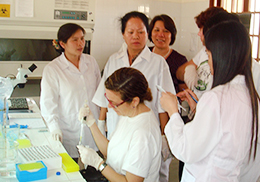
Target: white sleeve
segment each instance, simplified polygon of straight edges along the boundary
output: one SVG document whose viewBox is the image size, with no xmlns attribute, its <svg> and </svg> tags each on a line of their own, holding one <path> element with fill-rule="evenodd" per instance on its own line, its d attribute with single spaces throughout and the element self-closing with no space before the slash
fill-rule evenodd
<svg viewBox="0 0 260 182">
<path fill-rule="evenodd" d="M 196 113 L 194 119 L 190 122 L 185 125 L 178 113 L 173 114 L 170 119 L 165 128 L 165 134 L 167 138 L 170 148 L 173 154 L 180 160 L 186 163 L 193 163 L 199 161 L 207 156 L 217 144 L 220 140 L 221 136 L 220 109 L 220 104 L 215 94 L 209 94 L 205 93 L 202 97 L 198 103 Z"/>
<path fill-rule="evenodd" d="M 49 128 L 50 132 L 54 131 L 55 130 L 60 129 L 58 122 L 59 120 L 59 112 L 58 107 L 59 91 L 58 80 L 55 69 L 47 65 L 44 69 L 41 82 L 41 86 L 40 105 L 41 113 Z"/>
<path fill-rule="evenodd" d="M 192 60 L 193 60 L 194 64 L 198 67 L 202 61 L 208 60 L 207 59 L 206 49 L 204 45 L 203 47 L 195 56 Z M 206 54 L 206 58 L 205 56 Z"/>
<path fill-rule="evenodd" d="M 104 84 L 108 76 L 108 70 L 107 66 L 108 68 L 110 57 L 103 71 L 103 75 L 100 81 L 96 91 L 92 100 L 92 102 L 99 106 L 100 107 L 108 108 L 107 107 L 107 103 L 104 95 L 105 93 L 105 86 Z"/>
<path fill-rule="evenodd" d="M 173 93 L 175 96 L 176 94 L 176 92 L 174 87 L 172 78 L 170 72 L 169 67 L 166 61 L 164 59 L 163 62 L 162 69 L 161 71 L 158 80 L 159 78 L 159 85 L 163 88 L 164 88 L 165 91 Z M 161 93 L 160 91 L 159 93 L 159 95 L 158 100 L 159 98 L 158 104 L 159 102 L 158 109 L 159 113 L 163 113 L 165 112 L 162 108 L 160 103 Z"/>
</svg>

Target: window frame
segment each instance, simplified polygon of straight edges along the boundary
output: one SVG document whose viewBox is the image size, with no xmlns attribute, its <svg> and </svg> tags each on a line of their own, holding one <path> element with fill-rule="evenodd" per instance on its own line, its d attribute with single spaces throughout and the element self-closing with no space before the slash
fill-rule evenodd
<svg viewBox="0 0 260 182">
<path fill-rule="evenodd" d="M 253 34 L 255 33 L 251 34 L 249 33 L 251 39 L 252 41 L 253 37 L 257 37 L 258 39 L 256 51 L 257 51 L 256 56 L 257 57 L 254 57 L 255 60 L 259 62 L 260 60 L 260 27 L 259 25 L 259 29 L 258 34 Z M 243 9 L 241 13 L 249 13 L 254 14 L 254 18 L 255 16 L 255 14 L 259 14 L 260 17 L 260 12 L 253 10 L 255 11 L 249 11 L 250 0 L 246 0 L 243 0 Z M 222 7 L 222 1 L 224 0 L 210 0 L 209 2 L 209 6 L 212 7 L 214 6 L 218 7 Z M 236 1 L 236 2 L 239 0 L 231 0 L 231 4 L 232 3 Z M 232 12 L 235 13 L 239 13 L 241 12 L 237 12 L 231 11 L 232 14 Z M 256 2 L 258 0 L 251 0 L 252 1 Z M 260 24 L 260 22 L 258 23 Z M 251 20 L 252 22 L 252 19 Z M 252 49 L 253 51 L 253 48 Z"/>
</svg>

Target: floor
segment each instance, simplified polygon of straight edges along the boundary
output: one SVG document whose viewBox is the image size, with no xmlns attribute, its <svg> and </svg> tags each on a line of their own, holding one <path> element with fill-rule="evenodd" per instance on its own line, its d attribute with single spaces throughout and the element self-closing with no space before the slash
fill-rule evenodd
<svg viewBox="0 0 260 182">
<path fill-rule="evenodd" d="M 173 159 L 170 165 L 170 169 L 169 182 L 179 182 L 178 173 L 179 161 L 177 159 Z"/>
</svg>

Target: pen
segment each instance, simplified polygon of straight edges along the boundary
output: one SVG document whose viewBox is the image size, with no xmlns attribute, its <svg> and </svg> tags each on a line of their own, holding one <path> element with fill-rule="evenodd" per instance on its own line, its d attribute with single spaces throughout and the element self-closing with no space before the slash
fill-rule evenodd
<svg viewBox="0 0 260 182">
<path fill-rule="evenodd" d="M 157 89 L 162 92 L 165 92 L 166 94 L 166 92 L 160 85 L 156 85 Z M 186 109 L 178 103 L 178 107 L 182 108 L 185 112 L 186 110 Z"/>
<path fill-rule="evenodd" d="M 188 92 L 192 99 L 197 103 L 198 101 Z M 183 91 L 185 90 L 184 88 Z"/>
</svg>

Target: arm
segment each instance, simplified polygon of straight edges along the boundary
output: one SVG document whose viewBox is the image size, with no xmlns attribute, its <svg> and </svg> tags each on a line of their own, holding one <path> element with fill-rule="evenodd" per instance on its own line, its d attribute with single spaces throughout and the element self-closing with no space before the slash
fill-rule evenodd
<svg viewBox="0 0 260 182">
<path fill-rule="evenodd" d="M 186 84 L 184 83 L 182 84 L 178 84 L 179 90 L 180 91 L 184 90 L 188 88 Z"/>
<path fill-rule="evenodd" d="M 52 134 L 54 140 L 58 140 L 62 141 L 62 134 L 58 123 L 59 119 L 59 110 L 58 106 L 59 92 L 58 79 L 56 73 L 56 72 L 52 67 L 48 66 L 46 66 L 43 72 L 43 74 L 41 82 L 41 88 L 40 103 L 41 113 L 43 117 L 46 122 L 49 129 Z"/>
<path fill-rule="evenodd" d="M 177 79 L 182 80 L 180 81 L 184 81 L 184 75 L 186 66 L 191 65 L 193 65 L 197 68 L 196 64 L 194 63 L 192 59 L 191 60 L 182 65 L 177 69 L 176 74 Z"/>
<path fill-rule="evenodd" d="M 215 148 L 222 136 L 221 126 L 220 121 L 220 104 L 218 99 L 216 95 L 211 94 L 207 94 L 205 93 L 198 104 L 196 110 L 196 114 L 193 120 L 185 125 L 184 124 L 179 114 L 171 109 L 167 109 L 165 110 L 170 111 L 171 117 L 168 123 L 165 128 L 165 134 L 167 138 L 171 150 L 174 155 L 180 160 L 187 163 L 193 163 L 201 160 L 204 158 Z M 170 101 L 166 96 L 163 101 L 162 105 L 166 107 Z"/>
<path fill-rule="evenodd" d="M 161 134 L 164 135 L 164 129 L 169 119 L 169 117 L 167 113 L 168 112 L 163 112 L 165 113 L 159 113 L 160 124 L 161 130 Z"/>
<path fill-rule="evenodd" d="M 99 118 L 99 120 L 106 120 L 106 118 L 107 108 L 101 107 Z"/>
<path fill-rule="evenodd" d="M 91 111 L 87 105 L 86 105 L 80 109 L 79 113 L 78 118 L 82 123 L 87 125 L 90 129 L 93 137 L 96 143 L 96 144 L 101 152 L 106 158 L 107 154 L 107 149 L 108 141 L 104 135 L 103 135 L 99 129 L 94 116 Z"/>
<path fill-rule="evenodd" d="M 90 127 L 91 132 L 96 143 L 96 144 L 98 147 L 100 151 L 104 156 L 105 157 L 107 156 L 107 152 L 108 140 L 101 132 L 98 127 L 95 121 L 94 124 L 91 126 Z"/>
<path fill-rule="evenodd" d="M 103 175 L 111 182 L 143 182 L 144 178 L 139 176 L 137 176 L 129 172 L 126 172 L 126 175 L 121 175 L 114 171 L 111 167 L 107 165 L 102 172 Z"/>
</svg>

